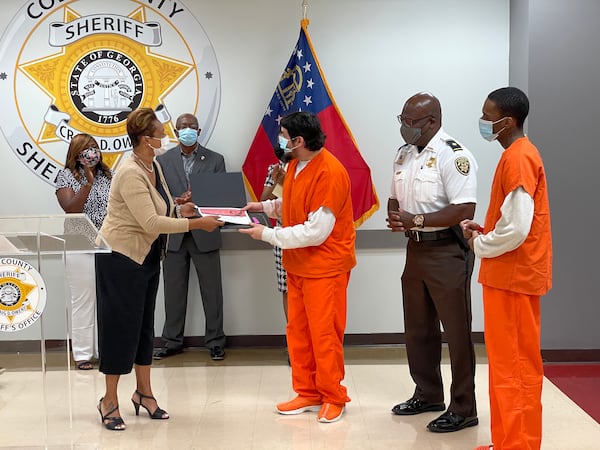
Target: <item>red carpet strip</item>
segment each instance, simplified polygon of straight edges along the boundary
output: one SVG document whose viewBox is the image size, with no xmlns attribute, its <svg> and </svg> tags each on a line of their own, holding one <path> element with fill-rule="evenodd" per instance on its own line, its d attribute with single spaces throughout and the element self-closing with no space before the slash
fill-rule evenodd
<svg viewBox="0 0 600 450">
<path fill-rule="evenodd" d="M 544 373 L 547 378 L 582 409 L 600 424 L 600 364 L 544 364 Z"/>
</svg>

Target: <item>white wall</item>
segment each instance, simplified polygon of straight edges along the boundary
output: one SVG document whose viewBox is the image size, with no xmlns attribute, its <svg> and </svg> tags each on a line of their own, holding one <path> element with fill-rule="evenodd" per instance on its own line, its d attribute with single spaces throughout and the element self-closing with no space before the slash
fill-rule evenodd
<svg viewBox="0 0 600 450">
<path fill-rule="evenodd" d="M 331 90 L 371 170 L 381 204 L 380 209 L 361 229 L 385 229 L 385 205 L 388 196 L 392 160 L 396 150 L 402 143 L 396 118 L 406 98 L 418 91 L 430 91 L 441 99 L 446 130 L 475 154 L 479 164 L 479 198 L 477 217 L 481 220 L 486 208 L 493 171 L 500 152 L 499 147 L 485 143 L 478 135 L 477 122 L 484 99 L 491 90 L 508 84 L 509 28 L 509 2 L 494 0 L 314 0 L 309 2 L 310 35 Z M 208 146 L 224 154 L 228 170 L 239 171 L 267 104 L 298 37 L 302 0 L 185 0 L 184 4 L 191 9 L 211 40 L 219 63 L 222 86 L 220 114 Z M 283 325 L 280 297 L 276 291 L 273 258 L 269 250 L 245 251 L 223 251 L 222 262 L 225 279 L 225 330 L 229 335 L 282 333 Z M 347 333 L 383 333 L 403 331 L 401 308 L 400 276 L 404 262 L 403 251 L 358 250 L 358 267 L 353 272 L 350 284 Z M 53 189 L 30 172 L 15 156 L 5 140 L 0 138 L 0 177 L 3 190 L 0 215 L 47 213 L 60 213 Z M 199 300 L 191 308 L 186 335 L 202 335 L 204 318 Z M 4 30 L 16 13 L 26 2 L 22 0 L 4 0 L 0 20 L 0 30 Z M 481 294 L 476 280 L 473 284 L 474 331 L 482 331 Z M 157 304 L 157 334 L 161 331 L 163 318 L 162 297 L 160 293 Z M 192 296 L 200 297 L 194 279 Z"/>
</svg>

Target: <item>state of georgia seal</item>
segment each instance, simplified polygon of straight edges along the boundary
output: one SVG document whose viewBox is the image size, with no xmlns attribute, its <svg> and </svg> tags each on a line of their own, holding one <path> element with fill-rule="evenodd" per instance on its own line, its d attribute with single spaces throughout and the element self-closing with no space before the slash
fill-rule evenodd
<svg viewBox="0 0 600 450">
<path fill-rule="evenodd" d="M 32 265 L 22 260 L 3 256 L 0 260 L 0 331 L 13 332 L 22 330 L 32 325 L 42 315 L 46 302 L 46 286 L 39 272 Z"/>
<path fill-rule="evenodd" d="M 117 167 L 125 151 L 132 149 L 126 130 L 126 119 L 129 112 L 140 107 L 152 107 L 164 124 L 167 135 L 175 142 L 174 126 L 171 114 L 192 113 L 198 116 L 201 133 L 200 144 L 206 144 L 214 128 L 220 104 L 220 74 L 214 50 L 202 27 L 181 0 L 104 0 L 27 0 L 7 28 L 0 42 L 0 96 L 3 102 L 3 112 L 0 116 L 0 127 L 16 156 L 36 175 L 53 186 L 57 173 L 63 166 L 69 142 L 75 134 L 84 132 L 94 136 L 103 154 L 103 160 L 113 169 Z"/>
</svg>

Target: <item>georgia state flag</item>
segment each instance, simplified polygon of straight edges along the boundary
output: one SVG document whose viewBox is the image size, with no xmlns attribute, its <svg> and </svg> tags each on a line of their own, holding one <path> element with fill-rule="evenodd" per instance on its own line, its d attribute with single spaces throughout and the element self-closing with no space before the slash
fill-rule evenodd
<svg viewBox="0 0 600 450">
<path fill-rule="evenodd" d="M 242 167 L 245 180 L 252 198 L 256 199 L 262 191 L 268 166 L 277 162 L 273 149 L 277 144 L 280 118 L 290 113 L 300 111 L 310 111 L 317 115 L 326 136 L 325 148 L 338 158 L 348 172 L 351 182 L 354 224 L 357 228 L 379 208 L 379 201 L 372 183 L 370 169 L 362 157 L 348 126 L 342 116 L 329 89 L 307 32 L 308 20 L 303 18 L 298 41 L 278 83 L 254 138 Z"/>
</svg>

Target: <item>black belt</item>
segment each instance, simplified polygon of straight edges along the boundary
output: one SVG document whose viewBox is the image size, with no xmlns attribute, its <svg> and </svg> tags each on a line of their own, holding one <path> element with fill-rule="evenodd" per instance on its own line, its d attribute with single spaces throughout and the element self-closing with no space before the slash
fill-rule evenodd
<svg viewBox="0 0 600 450">
<path fill-rule="evenodd" d="M 412 240 L 416 242 L 441 240 L 450 238 L 454 236 L 452 229 L 447 229 L 435 231 L 428 232 L 409 229 L 405 232 L 405 236 Z"/>
</svg>

